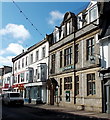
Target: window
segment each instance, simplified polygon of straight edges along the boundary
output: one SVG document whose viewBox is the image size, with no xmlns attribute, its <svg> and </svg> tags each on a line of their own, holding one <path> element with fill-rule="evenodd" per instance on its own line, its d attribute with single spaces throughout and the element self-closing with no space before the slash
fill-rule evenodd
<svg viewBox="0 0 110 120">
<path fill-rule="evenodd" d="M 60 69 L 62 66 L 62 51 L 60 51 Z"/>
<path fill-rule="evenodd" d="M 59 41 L 59 30 L 57 28 L 53 33 L 53 43 L 57 43 L 55 42 Z"/>
<path fill-rule="evenodd" d="M 22 60 L 22 69 L 24 66 L 24 57 Z"/>
<path fill-rule="evenodd" d="M 26 67 L 28 64 L 28 56 L 26 56 Z"/>
<path fill-rule="evenodd" d="M 21 82 L 24 82 L 24 73 L 22 73 L 20 74 L 21 80 Z"/>
<path fill-rule="evenodd" d="M 61 29 L 61 40 L 64 36 L 65 28 L 65 25 L 63 25 Z"/>
<path fill-rule="evenodd" d="M 67 26 L 67 35 L 71 34 L 70 33 L 70 23 L 68 21 Z"/>
<path fill-rule="evenodd" d="M 88 12 L 84 12 L 82 15 L 82 19 L 81 23 L 82 21 L 82 26 L 85 26 L 87 24 L 88 20 Z"/>
<path fill-rule="evenodd" d="M 33 63 L 33 54 L 31 54 L 31 63 Z"/>
<path fill-rule="evenodd" d="M 79 76 L 75 76 L 75 92 L 77 96 L 79 93 Z"/>
<path fill-rule="evenodd" d="M 91 73 L 93 74 L 87 74 L 87 95 L 92 95 L 96 94 L 95 80 L 95 73 Z"/>
<path fill-rule="evenodd" d="M 20 81 L 20 73 L 18 76 L 18 84 Z"/>
<path fill-rule="evenodd" d="M 20 69 L 20 59 L 18 62 L 18 69 Z"/>
<path fill-rule="evenodd" d="M 55 55 L 54 53 L 51 57 L 51 73 L 55 73 Z"/>
<path fill-rule="evenodd" d="M 26 74 L 26 81 L 29 81 L 29 71 L 27 71 Z"/>
<path fill-rule="evenodd" d="M 68 90 L 72 89 L 72 77 L 65 77 L 64 80 L 64 90 Z"/>
<path fill-rule="evenodd" d="M 14 83 L 17 83 L 17 76 L 18 75 L 14 76 Z"/>
<path fill-rule="evenodd" d="M 64 66 L 70 65 L 71 63 L 72 51 L 72 47 L 70 47 L 64 50 Z"/>
<path fill-rule="evenodd" d="M 17 61 L 15 64 L 15 72 L 17 69 Z"/>
<path fill-rule="evenodd" d="M 96 6 L 92 8 L 89 12 L 89 18 L 90 22 L 95 21 L 93 20 L 97 19 L 97 7 Z"/>
<path fill-rule="evenodd" d="M 82 20 L 82 14 L 79 14 L 77 18 L 77 27 L 78 29 L 82 28 L 82 23 L 81 18 Z"/>
<path fill-rule="evenodd" d="M 93 55 L 94 55 L 94 38 L 90 38 L 92 39 L 87 40 L 87 60 L 90 60 L 90 56 Z"/>
<path fill-rule="evenodd" d="M 40 60 L 39 59 L 39 51 L 36 51 L 36 61 Z"/>
<path fill-rule="evenodd" d="M 45 51 L 46 53 L 45 48 L 44 46 L 42 49 L 42 58 L 46 57 L 45 56 Z"/>
<path fill-rule="evenodd" d="M 75 47 L 75 63 L 78 63 L 78 59 L 79 51 L 79 44 L 76 44 Z"/>
</svg>

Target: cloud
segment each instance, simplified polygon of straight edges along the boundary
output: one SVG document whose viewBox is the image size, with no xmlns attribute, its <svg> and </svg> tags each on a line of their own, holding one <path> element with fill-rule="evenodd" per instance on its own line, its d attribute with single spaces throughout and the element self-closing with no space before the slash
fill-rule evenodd
<svg viewBox="0 0 110 120">
<path fill-rule="evenodd" d="M 12 58 L 15 56 L 8 56 L 6 57 L 0 56 L 0 62 L 1 60 L 0 66 L 7 65 L 12 66 Z"/>
<path fill-rule="evenodd" d="M 26 40 L 27 39 L 30 37 L 30 33 L 28 31 L 23 25 L 11 24 L 7 24 L 5 28 L 1 29 L 0 30 L 0 35 L 4 36 L 7 35 L 11 35 L 13 38 L 18 39 Z"/>
<path fill-rule="evenodd" d="M 7 46 L 6 51 L 12 53 L 16 55 L 20 54 L 24 48 L 23 47 L 23 46 L 17 43 L 10 43 L 8 47 Z"/>
<path fill-rule="evenodd" d="M 55 25 L 57 21 L 61 21 L 63 18 L 64 14 L 58 11 L 52 11 L 48 14 L 50 14 L 50 18 L 48 22 L 49 24 L 54 25 Z"/>
<path fill-rule="evenodd" d="M 7 55 L 12 54 L 17 55 L 23 52 L 21 51 L 26 49 L 21 45 L 17 43 L 10 43 L 6 49 L 2 50 L 0 50 L 0 55 Z"/>
</svg>

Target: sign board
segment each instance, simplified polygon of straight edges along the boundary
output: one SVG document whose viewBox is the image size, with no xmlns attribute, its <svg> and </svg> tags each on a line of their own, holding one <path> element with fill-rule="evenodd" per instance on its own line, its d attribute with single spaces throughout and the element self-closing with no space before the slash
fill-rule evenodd
<svg viewBox="0 0 110 120">
<path fill-rule="evenodd" d="M 70 91 L 69 91 L 64 92 L 66 93 L 66 102 L 70 102 Z"/>
<path fill-rule="evenodd" d="M 69 69 L 74 69 L 74 66 L 72 65 L 70 66 L 69 66 L 62 68 L 62 71 L 71 70 Z"/>
</svg>

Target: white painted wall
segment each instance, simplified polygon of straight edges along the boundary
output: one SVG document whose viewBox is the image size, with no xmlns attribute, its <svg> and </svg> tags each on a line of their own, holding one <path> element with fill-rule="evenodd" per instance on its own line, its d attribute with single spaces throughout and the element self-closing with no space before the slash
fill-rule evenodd
<svg viewBox="0 0 110 120">
<path fill-rule="evenodd" d="M 102 41 L 101 41 L 100 45 L 101 44 L 100 48 L 101 62 L 101 67 L 106 68 L 110 67 L 110 40 L 107 39 Z"/>
</svg>

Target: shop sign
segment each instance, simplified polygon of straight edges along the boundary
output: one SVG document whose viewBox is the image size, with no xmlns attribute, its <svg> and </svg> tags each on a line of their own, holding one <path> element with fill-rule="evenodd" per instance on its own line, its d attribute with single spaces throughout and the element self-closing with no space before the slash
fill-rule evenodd
<svg viewBox="0 0 110 120">
<path fill-rule="evenodd" d="M 74 66 L 72 65 L 70 66 L 69 66 L 62 68 L 62 71 L 71 70 L 69 69 L 74 69 Z"/>
<path fill-rule="evenodd" d="M 5 84 L 4 87 L 5 88 L 9 88 L 9 84 Z"/>
</svg>

